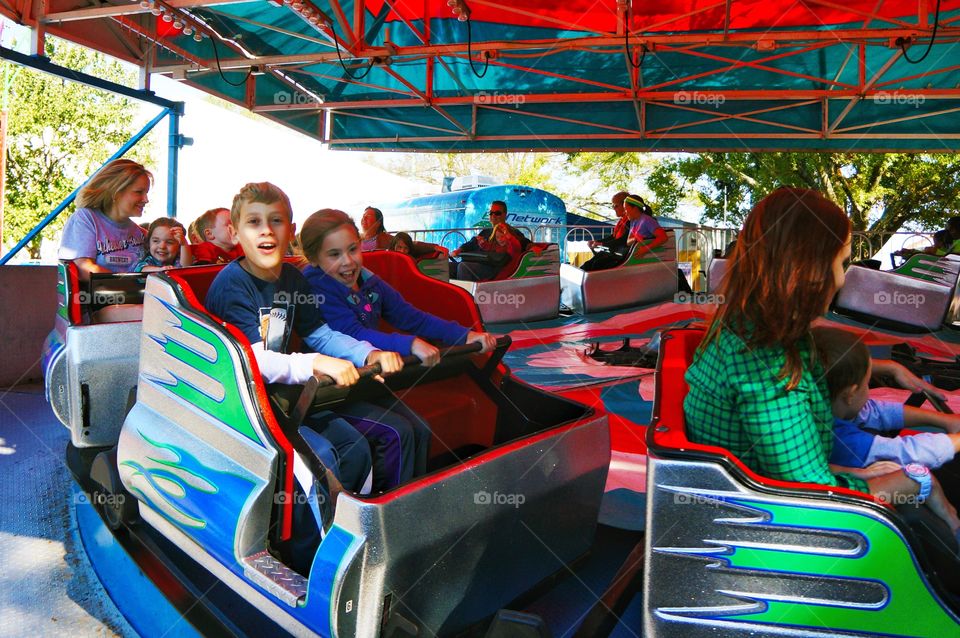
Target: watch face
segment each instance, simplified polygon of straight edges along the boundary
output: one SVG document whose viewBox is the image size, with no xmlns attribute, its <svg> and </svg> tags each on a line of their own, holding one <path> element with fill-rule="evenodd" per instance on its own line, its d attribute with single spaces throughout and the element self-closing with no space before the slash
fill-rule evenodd
<svg viewBox="0 0 960 638">
<path fill-rule="evenodd" d="M 906 473 L 911 476 L 928 476 L 930 473 L 930 469 L 923 465 L 915 463 L 911 463 L 904 467 Z"/>
</svg>

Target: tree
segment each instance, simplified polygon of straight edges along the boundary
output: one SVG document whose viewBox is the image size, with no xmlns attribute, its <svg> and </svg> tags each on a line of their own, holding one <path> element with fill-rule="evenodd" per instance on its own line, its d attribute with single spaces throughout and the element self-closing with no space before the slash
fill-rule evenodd
<svg viewBox="0 0 960 638">
<path fill-rule="evenodd" d="M 668 215 L 676 211 L 677 204 L 684 195 L 693 191 L 703 208 L 702 222 L 722 222 L 729 226 L 739 226 L 755 202 L 779 186 L 794 186 L 818 189 L 849 214 L 854 229 L 890 233 L 897 232 L 906 222 L 913 222 L 921 229 L 930 230 L 943 227 L 947 218 L 956 214 L 960 207 L 960 191 L 956 187 L 960 173 L 960 158 L 951 154 L 781 153 L 706 153 L 701 155 L 671 157 L 655 168 L 647 182 L 656 195 L 659 213 Z"/>
<path fill-rule="evenodd" d="M 646 185 L 661 160 L 654 154 L 607 152 L 581 152 L 567 155 L 564 168 L 572 185 L 567 192 L 558 193 L 567 203 L 568 211 L 577 208 L 592 211 L 600 211 L 605 218 L 613 215 L 609 198 L 618 191 L 624 190 L 646 197 L 652 194 L 651 189 Z"/>
<path fill-rule="evenodd" d="M 133 125 L 137 110 L 136 101 L 2 61 L 0 75 L 10 83 L 8 100 L 12 107 L 8 117 L 4 237 L 18 241 L 125 142 L 138 129 Z M 57 64 L 118 83 L 132 85 L 136 76 L 118 62 L 79 46 L 51 37 L 46 40 L 46 54 Z M 142 142 L 127 156 L 150 165 L 151 148 Z M 42 233 L 49 238 L 62 227 L 68 215 L 65 211 Z M 25 247 L 33 258 L 39 258 L 40 236 Z"/>
</svg>

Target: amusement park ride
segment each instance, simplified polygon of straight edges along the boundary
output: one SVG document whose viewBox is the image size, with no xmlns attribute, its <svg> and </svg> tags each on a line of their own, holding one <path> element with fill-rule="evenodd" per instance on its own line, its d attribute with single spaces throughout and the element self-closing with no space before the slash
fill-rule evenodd
<svg viewBox="0 0 960 638">
<path fill-rule="evenodd" d="M 153 275 L 108 275 L 83 286 L 72 263 L 62 263 L 60 283 L 61 307 L 45 359 L 48 399 L 72 435 L 66 458 L 113 533 L 165 548 L 174 573 L 187 580 L 215 577 L 247 606 L 230 620 L 243 631 L 268 623 L 294 635 L 347 636 L 463 635 L 558 635 L 570 629 L 595 635 L 626 628 L 652 636 L 872 634 L 940 636 L 956 634 L 960 618 L 913 546 L 913 535 L 894 510 L 862 494 L 842 489 L 772 481 L 756 475 L 725 450 L 692 444 L 685 436 L 682 409 L 684 375 L 703 330 L 676 328 L 662 334 L 651 425 L 628 424 L 633 441 L 614 431 L 614 416 L 600 403 L 584 405 L 584 394 L 547 392 L 523 381 L 503 363 L 509 337 L 487 356 L 456 347 L 433 369 L 411 367 L 381 383 L 368 379 L 347 391 L 309 384 L 287 412 L 271 402 L 244 336 L 205 310 L 202 299 L 220 266 L 186 268 Z M 371 497 L 329 490 L 327 471 L 296 430 L 307 410 L 329 409 L 373 397 L 389 399 L 417 412 L 434 431 L 429 472 Z M 424 276 L 408 256 L 379 251 L 367 254 L 364 262 L 418 306 L 479 329 L 483 324 L 475 299 L 460 287 Z M 646 523 L 602 512 L 617 453 L 634 450 L 641 435 L 647 440 L 646 485 L 634 485 L 634 497 L 646 503 Z M 322 498 L 316 524 L 299 514 L 303 477 L 294 477 L 294 454 L 304 460 Z M 324 530 L 318 546 L 301 542 L 306 524 Z M 588 590 L 610 609 L 606 626 L 601 619 Z"/>
<path fill-rule="evenodd" d="M 620 339 L 707 318 L 710 310 L 675 302 L 678 236 L 658 251 L 605 272 L 585 273 L 554 258 L 555 241 L 545 242 L 526 269 L 488 289 L 469 289 L 423 275 L 408 257 L 371 252 L 366 264 L 417 306 L 478 329 L 490 321 L 525 322 L 548 316 L 485 314 L 483 301 L 528 293 L 552 314 L 560 300 L 580 315 L 490 328 L 510 334 L 492 354 L 456 349 L 429 371 L 414 365 L 380 383 L 366 378 L 348 391 L 309 384 L 291 409 L 272 404 L 245 338 L 204 308 L 204 296 L 219 267 L 179 269 L 151 275 L 110 275 L 81 282 L 72 263 L 60 264 L 60 308 L 43 359 L 47 393 L 55 414 L 71 432 L 67 463 L 119 542 L 150 547 L 157 565 L 144 570 L 186 608 L 204 608 L 196 626 L 210 634 L 353 636 L 504 635 L 791 636 L 882 635 L 943 637 L 960 634 L 960 609 L 918 552 L 914 536 L 894 510 L 860 493 L 766 480 L 725 450 L 697 445 L 684 435 L 683 374 L 703 333 L 695 327 L 669 329 L 661 336 L 655 384 L 634 370 L 631 403 L 653 398 L 652 412 L 620 410 L 613 384 L 542 380 L 558 369 L 571 335 Z M 416 8 L 390 0 L 259 2 L 152 0 L 87 5 L 73 0 L 0 4 L 0 13 L 34 28 L 34 55 L 49 32 L 138 64 L 146 72 L 165 73 L 342 149 L 443 150 L 916 150 L 957 148 L 957 2 L 804 2 L 787 7 L 756 1 L 550 3 L 429 0 Z M 327 471 L 294 427 L 310 409 L 331 409 L 367 397 L 389 398 L 420 414 L 434 432 L 427 474 L 368 497 L 332 490 Z M 957 322 L 957 262 L 911 262 L 897 273 L 851 272 L 835 308 L 929 331 Z M 922 313 L 893 317 L 879 306 L 877 277 L 902 293 L 930 296 Z M 324 496 L 315 512 L 303 508 L 304 483 Z M 49 61 L 4 50 L 3 57 L 50 70 Z M 209 587 L 225 592 L 224 598 L 181 595 Z M 321 533 L 319 543 L 304 543 L 311 525 Z M 163 102 L 148 92 L 126 89 L 147 101 Z M 309 469 L 295 477 L 295 457 Z M 171 126 L 171 149 L 183 142 Z M 513 365 L 525 351 L 531 366 Z"/>
</svg>

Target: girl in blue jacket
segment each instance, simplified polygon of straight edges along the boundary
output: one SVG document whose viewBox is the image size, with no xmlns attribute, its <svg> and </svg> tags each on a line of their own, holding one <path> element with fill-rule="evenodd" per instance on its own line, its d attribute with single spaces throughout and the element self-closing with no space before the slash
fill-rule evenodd
<svg viewBox="0 0 960 638">
<path fill-rule="evenodd" d="M 313 214 L 304 223 L 300 235 L 304 255 L 310 264 L 303 272 L 317 296 L 323 316 L 332 329 L 369 342 L 376 347 L 406 355 L 415 354 L 426 365 L 435 365 L 439 359 L 439 350 L 424 339 L 430 339 L 446 345 L 480 342 L 484 353 L 495 346 L 496 338 L 488 333 L 478 333 L 458 324 L 421 311 L 405 301 L 399 293 L 379 277 L 363 267 L 361 245 L 358 229 L 351 218 L 340 210 L 324 209 Z M 377 330 L 381 316 L 393 326 L 410 334 L 388 333 Z"/>
</svg>

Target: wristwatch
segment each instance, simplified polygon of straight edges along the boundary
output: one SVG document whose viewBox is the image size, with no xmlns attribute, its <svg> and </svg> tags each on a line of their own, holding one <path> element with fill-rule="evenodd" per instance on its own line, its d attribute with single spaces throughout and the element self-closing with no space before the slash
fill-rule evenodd
<svg viewBox="0 0 960 638">
<path fill-rule="evenodd" d="M 930 470 L 925 466 L 915 463 L 907 464 L 903 469 L 907 476 L 918 483 L 920 487 L 917 497 L 919 502 L 922 503 L 926 501 L 930 494 L 932 489 L 932 482 Z"/>
</svg>

